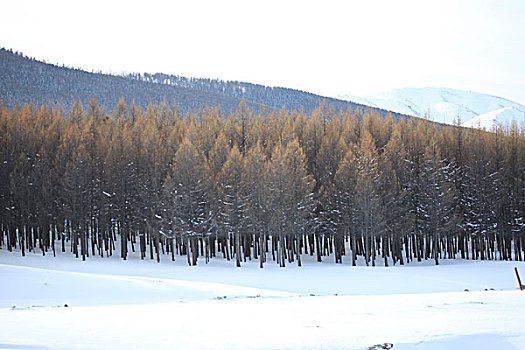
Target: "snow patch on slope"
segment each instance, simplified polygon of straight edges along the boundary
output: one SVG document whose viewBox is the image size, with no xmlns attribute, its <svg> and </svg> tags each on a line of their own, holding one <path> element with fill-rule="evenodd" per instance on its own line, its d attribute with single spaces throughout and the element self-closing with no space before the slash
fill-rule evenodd
<svg viewBox="0 0 525 350">
<path fill-rule="evenodd" d="M 461 124 L 466 127 L 480 128 L 485 129 L 489 129 L 495 125 L 497 125 L 501 120 L 510 121 L 514 120 L 513 117 L 516 112 L 512 107 L 506 107 L 493 111 L 488 112 L 477 116 Z"/>
<path fill-rule="evenodd" d="M 490 129 L 498 124 L 509 125 L 513 120 L 519 123 L 525 119 L 525 106 L 515 102 L 502 98 L 490 95 L 467 91 L 445 88 L 432 88 L 407 88 L 394 90 L 366 98 L 351 96 L 340 96 L 340 98 L 375 107 L 381 108 L 395 112 L 425 118 L 437 122 L 451 125 L 457 122 L 458 116 L 462 126 Z"/>
</svg>

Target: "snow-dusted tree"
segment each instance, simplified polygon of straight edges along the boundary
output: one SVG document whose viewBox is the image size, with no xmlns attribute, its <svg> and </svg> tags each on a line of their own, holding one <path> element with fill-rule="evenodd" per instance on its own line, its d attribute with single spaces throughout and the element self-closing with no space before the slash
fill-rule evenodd
<svg viewBox="0 0 525 350">
<path fill-rule="evenodd" d="M 134 167 L 134 163 L 131 158 L 134 155 L 130 153 L 132 141 L 129 132 L 129 125 L 124 116 L 120 116 L 115 122 L 115 129 L 111 136 L 111 141 L 105 161 L 106 167 L 105 175 L 107 183 L 104 189 L 105 196 L 109 202 L 106 206 L 105 211 L 112 223 L 106 222 L 106 227 L 111 230 L 117 232 L 120 237 L 121 248 L 121 257 L 126 260 L 128 252 L 128 242 L 130 238 L 130 226 L 133 218 L 134 190 L 137 187 L 138 181 Z M 113 234 L 110 234 L 108 245 L 111 253 L 111 248 L 113 245 Z"/>
<path fill-rule="evenodd" d="M 386 145 L 381 156 L 379 190 L 381 194 L 381 203 L 384 220 L 385 237 L 389 240 L 392 257 L 394 264 L 398 261 L 404 265 L 403 253 L 403 238 L 406 232 L 408 223 L 408 219 L 407 215 L 408 211 L 407 202 L 405 165 L 406 155 L 405 148 L 401 136 L 401 130 L 396 123 L 390 139 Z M 387 255 L 388 257 L 387 245 L 383 244 L 383 248 L 382 252 L 386 266 L 388 264 Z"/>
<path fill-rule="evenodd" d="M 525 228 L 525 143 L 524 127 L 522 127 L 521 135 L 516 121 L 513 121 L 507 131 L 508 135 L 506 140 L 505 151 L 505 156 L 506 166 L 504 171 L 505 177 L 505 194 L 506 202 L 502 206 L 502 213 L 500 222 L 505 230 L 503 233 L 504 245 L 506 249 L 502 255 L 505 260 L 510 260 L 514 254 L 515 259 L 523 260 L 522 253 L 525 253 L 525 239 L 523 239 Z M 516 241 L 513 247 L 511 241 Z"/>
<path fill-rule="evenodd" d="M 218 175 L 216 180 L 218 192 L 218 205 L 217 220 L 219 223 L 219 228 L 225 231 L 228 237 L 232 236 L 234 241 L 234 251 L 236 259 L 236 266 L 241 267 L 241 257 L 242 251 L 251 248 L 241 244 L 241 238 L 244 243 L 248 240 L 246 229 L 248 219 L 247 214 L 247 199 L 243 192 L 243 175 L 244 168 L 243 159 L 237 146 L 238 145 L 234 145 L 231 150 L 227 160 Z M 249 254 L 249 252 L 245 252 L 245 256 Z"/>
<path fill-rule="evenodd" d="M 376 237 L 384 232 L 384 222 L 383 213 L 381 209 L 381 200 L 378 192 L 379 184 L 379 177 L 378 156 L 374 141 L 369 131 L 365 129 L 361 133 L 360 143 L 356 153 L 357 179 L 354 194 L 356 222 L 357 226 L 357 231 L 364 240 L 364 250 L 365 260 L 367 265 L 371 262 L 375 267 Z"/>
<path fill-rule="evenodd" d="M 328 123 L 326 134 L 316 158 L 317 174 L 319 187 L 317 191 L 316 210 L 316 229 L 330 237 L 333 241 L 335 250 L 335 261 L 342 264 L 342 257 L 345 253 L 344 248 L 344 240 L 346 233 L 345 226 L 341 225 L 340 194 L 337 190 L 334 183 L 335 176 L 340 162 L 345 153 L 347 147 L 343 139 L 340 135 L 340 127 L 332 120 Z"/>
<path fill-rule="evenodd" d="M 167 146 L 167 132 L 165 128 L 167 120 L 156 116 L 163 114 L 150 106 L 146 112 L 145 119 L 133 126 L 141 129 L 142 137 L 142 147 L 140 151 L 140 163 L 143 170 L 143 178 L 141 182 L 141 186 L 138 188 L 140 200 L 136 200 L 140 206 L 140 223 L 141 233 L 139 231 L 141 252 L 144 256 L 146 243 L 145 240 L 149 238 L 150 248 L 150 258 L 153 258 L 153 247 L 155 247 L 156 259 L 160 261 L 160 253 L 159 240 L 165 237 L 170 238 L 170 248 L 173 248 L 172 239 L 169 235 L 165 235 L 161 227 L 163 223 L 164 217 L 162 209 L 162 189 L 163 183 L 169 169 L 169 163 L 172 157 Z M 172 261 L 174 256 L 172 251 Z"/>
<path fill-rule="evenodd" d="M 191 266 L 196 264 L 198 256 L 197 238 L 209 235 L 212 223 L 209 207 L 209 171 L 204 156 L 198 152 L 195 146 L 186 137 L 173 157 L 171 170 L 165 181 L 163 188 L 166 214 L 171 224 L 171 231 L 184 240 L 188 257 L 188 262 Z"/>
<path fill-rule="evenodd" d="M 339 165 L 336 173 L 334 185 L 334 192 L 337 197 L 337 202 L 339 213 L 339 225 L 344 227 L 344 229 L 350 237 L 350 247 L 352 254 L 351 258 L 353 267 L 356 265 L 357 241 L 357 229 L 355 200 L 355 193 L 357 181 L 356 146 L 355 144 L 350 144 L 347 151 L 344 156 Z M 317 249 L 318 253 L 318 262 L 320 260 L 319 249 Z"/>
<path fill-rule="evenodd" d="M 299 237 L 304 235 L 304 229 L 307 223 L 308 216 L 312 209 L 312 192 L 315 182 L 306 170 L 306 158 L 296 139 L 285 146 L 277 145 L 272 154 L 272 158 L 269 169 L 269 187 L 271 199 L 271 213 L 270 226 L 273 238 L 277 238 L 277 260 L 281 267 L 285 267 L 285 259 L 294 260 L 294 252 L 298 260 L 298 264 L 301 265 L 300 254 L 301 249 Z"/>
<path fill-rule="evenodd" d="M 452 201 L 452 191 L 453 185 L 450 176 L 451 170 L 453 166 L 441 157 L 438 145 L 431 139 L 428 146 L 426 147 L 420 173 L 421 180 L 420 181 L 421 195 L 419 201 L 420 207 L 418 211 L 420 217 L 421 227 L 427 243 L 424 255 L 425 259 L 432 257 L 438 266 L 441 252 L 441 239 L 449 233 L 452 223 L 451 217 L 453 208 Z"/>
<path fill-rule="evenodd" d="M 489 147 L 488 139 L 493 136 L 481 130 L 474 130 L 468 144 L 469 150 L 463 170 L 465 182 L 463 186 L 467 201 L 465 201 L 465 221 L 464 232 L 470 236 L 472 240 L 474 249 L 472 253 L 483 260 L 488 258 L 486 249 L 481 248 L 487 245 L 485 241 L 490 232 L 497 226 L 497 207 L 495 204 L 501 200 L 498 198 L 501 194 L 501 175 L 496 168 L 496 163 L 492 154 L 493 149 Z"/>
<path fill-rule="evenodd" d="M 85 260 L 87 252 L 87 243 L 88 239 L 87 235 L 90 218 L 90 206 L 85 204 L 90 202 L 90 195 L 91 185 L 89 176 L 90 172 L 88 167 L 89 163 L 89 154 L 84 144 L 80 142 L 75 146 L 72 154 L 72 158 L 67 162 L 64 175 L 62 179 L 62 184 L 65 194 L 65 204 L 69 228 L 71 236 L 73 253 L 79 257 L 78 246 L 80 242 L 82 259 Z"/>
<path fill-rule="evenodd" d="M 258 144 L 249 150 L 245 158 L 244 165 L 244 171 L 242 175 L 243 195 L 247 201 L 248 230 L 255 233 L 256 238 L 258 238 L 257 244 L 259 248 L 254 250 L 254 254 L 259 256 L 259 264 L 262 269 L 266 258 L 267 233 L 269 228 L 269 214 L 270 210 L 269 203 L 268 180 L 268 163 L 261 145 Z"/>
</svg>

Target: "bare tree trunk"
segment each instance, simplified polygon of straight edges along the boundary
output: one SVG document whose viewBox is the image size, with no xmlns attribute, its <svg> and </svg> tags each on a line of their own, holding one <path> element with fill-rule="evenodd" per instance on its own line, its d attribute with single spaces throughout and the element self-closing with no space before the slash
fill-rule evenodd
<svg viewBox="0 0 525 350">
<path fill-rule="evenodd" d="M 321 249 L 320 234 L 318 233 L 315 234 L 316 246 L 317 260 L 318 262 L 322 262 L 321 253 Z"/>
<path fill-rule="evenodd" d="M 300 244 L 300 238 L 299 240 L 296 236 L 295 238 L 296 244 L 296 253 L 297 263 L 300 268 L 302 265 L 301 258 L 301 254 L 300 249 L 301 251 Z"/>
<path fill-rule="evenodd" d="M 284 238 L 281 234 L 279 237 L 279 242 L 278 242 L 280 261 L 280 267 L 285 267 L 286 263 L 285 262 L 286 258 L 285 251 L 286 247 L 284 245 L 284 241 L 283 243 Z"/>
<path fill-rule="evenodd" d="M 127 258 L 127 233 L 125 228 L 122 228 L 122 224 L 120 224 L 119 227 L 119 232 L 121 236 L 121 256 L 125 261 Z"/>
<path fill-rule="evenodd" d="M 154 238 L 155 247 L 156 253 L 156 259 L 159 264 L 160 262 L 160 255 L 159 238 L 157 233 Z"/>
<path fill-rule="evenodd" d="M 236 267 L 241 267 L 241 258 L 240 260 L 241 255 L 241 251 L 240 246 L 241 248 L 240 239 L 240 235 L 238 231 L 236 231 L 234 235 L 235 247 L 236 263 Z"/>
<path fill-rule="evenodd" d="M 186 238 L 188 239 L 185 239 L 185 248 L 187 259 L 188 265 L 191 266 L 192 266 L 192 263 L 190 255 L 190 238 Z"/>
<path fill-rule="evenodd" d="M 263 268 L 265 254 L 264 243 L 264 235 L 262 232 L 259 237 L 259 250 L 260 248 L 259 257 L 259 262 L 260 268 Z"/>
<path fill-rule="evenodd" d="M 355 234 L 351 234 L 351 240 L 350 238 L 351 243 L 352 259 L 352 266 L 356 266 L 356 251 L 357 247 Z"/>
<path fill-rule="evenodd" d="M 25 256 L 25 251 L 24 238 L 23 233 L 22 235 L 19 231 L 20 243 L 20 244 L 22 256 Z M 12 234 L 16 234 L 16 230 L 15 232 Z"/>
<path fill-rule="evenodd" d="M 146 232 L 145 234 L 147 235 L 148 239 L 149 248 L 150 254 L 150 260 L 152 260 L 154 259 L 153 244 L 153 239 L 151 234 Z"/>
</svg>

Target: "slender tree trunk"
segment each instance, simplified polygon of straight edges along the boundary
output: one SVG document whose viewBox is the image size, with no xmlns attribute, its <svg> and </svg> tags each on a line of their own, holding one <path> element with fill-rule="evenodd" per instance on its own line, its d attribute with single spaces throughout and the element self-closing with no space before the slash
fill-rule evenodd
<svg viewBox="0 0 525 350">
<path fill-rule="evenodd" d="M 355 234 L 351 234 L 351 241 L 352 259 L 352 266 L 356 266 L 356 262 L 357 258 L 356 255 L 356 251 L 357 247 L 356 238 Z"/>
<path fill-rule="evenodd" d="M 146 232 L 145 234 L 147 235 L 148 239 L 149 248 L 150 256 L 150 260 L 152 260 L 154 259 L 153 244 L 153 239 L 151 233 Z"/>
<path fill-rule="evenodd" d="M 296 253 L 297 263 L 300 268 L 302 266 L 300 250 L 300 241 L 296 236 L 295 242 L 296 240 Z"/>
<path fill-rule="evenodd" d="M 240 235 L 238 231 L 236 231 L 234 235 L 235 245 L 236 263 L 236 267 L 241 267 L 241 258 L 240 260 L 241 255 L 241 251 L 240 246 L 241 248 L 240 239 Z"/>
<path fill-rule="evenodd" d="M 172 261 L 175 261 L 175 255 L 174 251 L 175 251 L 174 247 L 173 238 L 170 238 L 170 245 L 171 255 Z"/>
<path fill-rule="evenodd" d="M 265 255 L 264 246 L 264 233 L 261 233 L 259 237 L 259 250 L 260 248 L 259 257 L 259 263 L 261 270 L 264 266 L 264 259 Z"/>
<path fill-rule="evenodd" d="M 159 239 L 158 234 L 155 234 L 154 240 L 155 244 L 156 254 L 156 259 L 159 264 L 160 262 L 160 254 Z"/>
<path fill-rule="evenodd" d="M 122 224 L 120 224 L 119 227 L 119 231 L 121 238 L 121 256 L 123 260 L 126 260 L 127 258 L 127 234 L 126 229 L 122 227 Z"/>
<path fill-rule="evenodd" d="M 192 266 L 192 261 L 190 255 L 190 239 L 189 236 L 186 240 L 185 238 L 185 248 L 187 259 L 188 265 L 191 266 Z"/>
<path fill-rule="evenodd" d="M 319 233 L 315 233 L 316 249 L 317 256 L 317 260 L 318 262 L 322 262 L 321 253 L 321 244 L 320 239 L 321 241 L 320 235 Z"/>
<path fill-rule="evenodd" d="M 26 254 L 25 253 L 24 236 L 24 235 L 19 232 L 19 236 L 21 241 L 20 242 L 19 244 L 21 248 L 21 253 L 24 258 Z"/>
<path fill-rule="evenodd" d="M 279 236 L 279 240 L 280 258 L 280 267 L 283 267 L 283 269 L 286 265 L 286 261 L 285 263 L 286 257 L 286 255 L 285 250 L 286 252 L 285 240 L 283 235 L 281 235 Z"/>
<path fill-rule="evenodd" d="M 436 235 L 434 238 L 434 249 L 433 256 L 434 254 L 435 265 L 439 265 L 439 237 L 436 233 Z"/>
</svg>

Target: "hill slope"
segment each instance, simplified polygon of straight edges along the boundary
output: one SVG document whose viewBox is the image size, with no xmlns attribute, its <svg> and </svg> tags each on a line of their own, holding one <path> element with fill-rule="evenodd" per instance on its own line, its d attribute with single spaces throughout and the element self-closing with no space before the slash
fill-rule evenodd
<svg viewBox="0 0 525 350">
<path fill-rule="evenodd" d="M 330 98 L 292 89 L 265 86 L 241 82 L 188 78 L 159 73 L 153 74 L 130 74 L 126 76 L 116 76 L 98 73 L 91 73 L 78 69 L 73 69 L 44 63 L 4 49 L 0 49 L 0 99 L 4 106 L 12 107 L 20 103 L 30 103 L 43 104 L 51 102 L 62 103 L 67 109 L 74 100 L 82 102 L 86 107 L 93 95 L 106 112 L 111 112 L 121 96 L 129 103 L 133 101 L 145 108 L 150 102 L 159 103 L 165 99 L 169 103 L 176 102 L 178 107 L 184 112 L 198 110 L 207 106 L 218 106 L 226 113 L 236 109 L 243 95 L 250 109 L 258 110 L 264 106 L 271 109 L 284 107 L 290 111 L 295 109 L 310 112 L 324 101 L 330 106 L 343 110 L 350 108 L 363 110 L 365 106 L 352 102 Z M 388 112 L 372 108 L 384 116 Z"/>
<path fill-rule="evenodd" d="M 525 106 L 515 102 L 502 98 L 490 95 L 467 91 L 445 88 L 406 88 L 391 91 L 371 98 L 364 98 L 349 96 L 344 96 L 345 99 L 364 104 L 394 111 L 400 113 L 422 117 L 428 116 L 430 120 L 447 124 L 453 124 L 458 115 L 463 126 L 472 127 L 479 127 L 489 129 L 498 123 L 509 124 L 514 120 L 520 122 L 525 116 Z"/>
<path fill-rule="evenodd" d="M 97 73 L 91 73 L 77 69 L 56 66 L 25 57 L 0 48 L 0 98 L 4 106 L 11 107 L 20 103 L 30 103 L 43 104 L 51 102 L 64 104 L 65 109 L 69 107 L 73 101 L 81 101 L 86 107 L 93 95 L 101 107 L 105 108 L 106 112 L 111 112 L 121 96 L 129 103 L 134 100 L 138 104 L 145 108 L 150 102 L 159 103 L 164 99 L 170 103 L 175 100 L 177 104 L 184 112 L 190 110 L 196 110 L 207 105 L 214 106 L 221 106 L 223 110 L 228 111 L 236 109 L 239 103 L 239 99 L 220 94 L 205 92 L 188 88 L 149 83 L 128 78 Z M 260 106 L 249 103 L 250 107 L 258 107 Z"/>
</svg>

